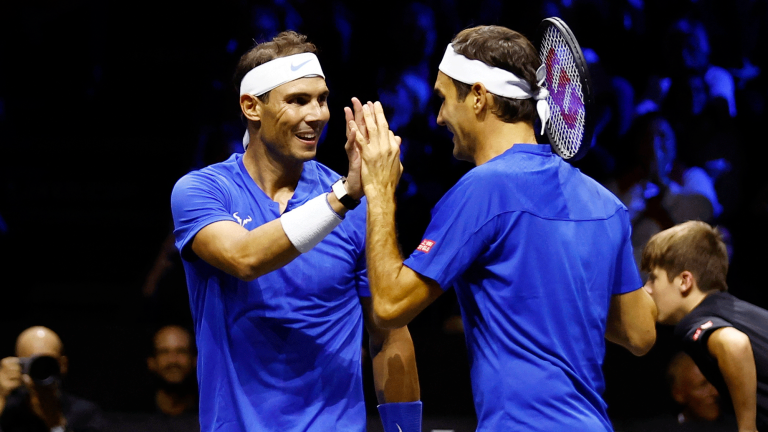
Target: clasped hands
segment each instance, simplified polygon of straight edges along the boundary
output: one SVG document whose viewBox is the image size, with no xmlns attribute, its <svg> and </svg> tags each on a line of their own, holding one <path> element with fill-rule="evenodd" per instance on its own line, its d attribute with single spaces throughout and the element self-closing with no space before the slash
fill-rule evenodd
<svg viewBox="0 0 768 432">
<path fill-rule="evenodd" d="M 353 189 L 359 187 L 360 195 L 364 194 L 370 199 L 377 197 L 393 197 L 403 169 L 400 159 L 400 145 L 402 140 L 390 130 L 380 102 L 368 102 L 364 105 L 356 98 L 352 98 L 352 108 L 345 107 L 346 130 L 347 140 L 345 147 L 349 160 L 348 193 L 357 198 L 353 193 Z"/>
</svg>

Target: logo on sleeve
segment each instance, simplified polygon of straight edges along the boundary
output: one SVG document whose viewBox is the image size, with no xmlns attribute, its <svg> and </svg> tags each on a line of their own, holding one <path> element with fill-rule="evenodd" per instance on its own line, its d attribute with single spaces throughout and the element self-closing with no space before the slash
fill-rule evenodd
<svg viewBox="0 0 768 432">
<path fill-rule="evenodd" d="M 701 335 L 702 332 L 708 328 L 712 327 L 713 323 L 711 320 L 703 324 L 698 327 L 691 338 L 695 341 L 697 341 Z"/>
<path fill-rule="evenodd" d="M 238 216 L 239 212 L 235 212 L 233 215 L 233 217 L 237 220 L 240 225 L 244 227 L 245 225 L 246 224 L 252 221 L 252 220 L 251 216 L 249 216 L 244 220 L 240 217 Z"/>
<path fill-rule="evenodd" d="M 418 251 L 421 251 L 425 253 L 428 253 L 435 244 L 435 241 L 430 240 L 428 239 L 424 239 L 417 248 Z"/>
</svg>

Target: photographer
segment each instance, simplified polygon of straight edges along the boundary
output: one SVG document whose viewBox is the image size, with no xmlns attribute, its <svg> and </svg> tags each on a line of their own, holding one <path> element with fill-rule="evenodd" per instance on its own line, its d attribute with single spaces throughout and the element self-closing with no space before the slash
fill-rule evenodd
<svg viewBox="0 0 768 432">
<path fill-rule="evenodd" d="M 0 431 L 5 432 L 92 432 L 104 430 L 100 409 L 93 403 L 67 394 L 61 390 L 61 380 L 67 370 L 67 357 L 63 355 L 63 345 L 58 335 L 48 328 L 38 326 L 29 328 L 20 334 L 16 342 L 16 357 L 8 357 L 0 360 Z"/>
</svg>

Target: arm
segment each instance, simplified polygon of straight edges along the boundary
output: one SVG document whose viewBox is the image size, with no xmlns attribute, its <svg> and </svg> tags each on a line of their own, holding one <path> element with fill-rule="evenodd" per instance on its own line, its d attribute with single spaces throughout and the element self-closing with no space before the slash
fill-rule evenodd
<svg viewBox="0 0 768 432">
<path fill-rule="evenodd" d="M 305 253 L 308 249 L 302 249 L 301 242 L 296 243 L 296 224 L 302 225 L 304 220 L 311 226 L 312 222 L 319 223 L 322 218 L 316 218 L 317 213 L 299 213 L 307 209 L 306 205 L 313 205 L 313 200 L 290 212 L 293 230 L 289 232 L 285 214 L 279 219 L 273 220 L 250 231 L 234 222 L 225 220 L 212 223 L 202 228 L 191 241 L 191 249 L 200 258 L 217 268 L 242 280 L 249 281 L 280 268 L 299 256 L 301 248 Z M 354 134 L 347 141 L 345 146 L 349 159 L 349 174 L 346 186 L 348 193 L 357 200 L 362 196 L 362 188 L 360 180 L 360 171 L 361 159 L 354 146 Z M 343 217 L 347 210 L 333 192 L 325 195 L 329 205 L 337 215 Z M 309 231 L 318 242 L 322 237 L 316 233 L 322 230 L 312 226 Z M 318 204 L 323 208 L 316 208 L 322 214 L 331 214 L 323 204 Z M 336 225 L 340 222 L 333 217 L 328 216 Z M 294 232 L 294 236 L 289 239 L 290 232 Z M 329 232 L 335 225 L 331 226 L 325 233 Z"/>
<path fill-rule="evenodd" d="M 362 173 L 364 190 L 368 200 L 366 253 L 368 265 L 368 277 L 373 300 L 374 316 L 378 325 L 389 328 L 403 327 L 444 292 L 438 283 L 415 272 L 403 264 L 397 243 L 395 224 L 395 191 L 402 169 L 399 157 L 399 141 L 389 129 L 381 105 L 377 102 L 373 108 L 369 105 L 363 106 L 363 113 L 369 137 L 365 139 L 361 133 L 357 133 L 357 142 L 361 150 L 363 161 Z M 355 130 L 356 124 L 348 121 L 349 128 Z"/>
<path fill-rule="evenodd" d="M 242 280 L 249 281 L 284 266 L 301 254 L 292 244 L 284 232 L 280 220 L 276 219 L 249 231 L 237 223 L 230 221 L 221 221 L 210 224 L 200 230 L 195 236 L 191 245 L 192 251 L 199 257 L 208 263 L 225 272 Z"/>
<path fill-rule="evenodd" d="M 608 313 L 608 318 L 605 337 L 610 341 L 624 347 L 637 356 L 645 355 L 655 343 L 656 335 L 655 325 L 657 314 L 657 310 L 655 304 L 649 294 L 642 288 L 626 293 L 612 296 Z"/>
<path fill-rule="evenodd" d="M 416 401 L 420 399 L 420 391 L 413 344 L 407 326 L 395 329 L 384 329 L 377 326 L 374 321 L 372 303 L 370 298 L 361 298 L 365 319 L 366 328 L 369 335 L 369 349 L 373 364 L 374 385 L 379 403 L 406 402 Z"/>
<path fill-rule="evenodd" d="M 707 342 L 707 347 L 710 353 L 717 361 L 719 367 L 729 391 L 733 404 L 737 420 L 739 432 L 756 431 L 757 398 L 756 397 L 757 387 L 756 368 L 751 343 L 748 336 L 742 332 L 732 327 L 724 327 L 716 330 L 712 333 Z"/>
</svg>

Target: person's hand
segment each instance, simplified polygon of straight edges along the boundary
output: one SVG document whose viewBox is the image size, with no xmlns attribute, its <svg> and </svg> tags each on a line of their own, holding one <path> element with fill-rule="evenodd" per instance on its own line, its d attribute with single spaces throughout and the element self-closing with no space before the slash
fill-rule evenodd
<svg viewBox="0 0 768 432">
<path fill-rule="evenodd" d="M 358 200 L 364 195 L 361 178 L 361 170 L 362 160 L 360 152 L 358 148 L 355 144 L 357 134 L 361 134 L 367 140 L 367 130 L 363 116 L 363 106 L 356 97 L 352 97 L 352 108 L 345 107 L 346 131 L 347 140 L 345 147 L 349 162 L 349 168 L 347 176 L 347 181 L 345 185 L 348 194 L 354 199 Z"/>
<path fill-rule="evenodd" d="M 393 196 L 403 170 L 400 160 L 400 147 L 401 139 L 390 130 L 380 102 L 373 104 L 369 102 L 363 107 L 363 116 L 368 135 L 367 139 L 358 130 L 355 122 L 348 122 L 349 128 L 356 131 L 356 145 L 362 156 L 362 165 L 361 174 L 365 193 L 369 198 L 373 195 Z"/>
<path fill-rule="evenodd" d="M 21 376 L 22 376 L 20 363 L 18 357 L 7 357 L 0 360 L 0 398 L 5 398 L 15 389 L 21 385 L 22 381 Z"/>
<path fill-rule="evenodd" d="M 22 380 L 29 391 L 29 399 L 30 407 L 34 414 L 42 420 L 49 429 L 59 426 L 66 427 L 66 421 L 61 406 L 61 396 L 58 382 L 50 385 L 42 386 L 35 384 L 33 380 L 27 375 L 22 375 Z"/>
</svg>

